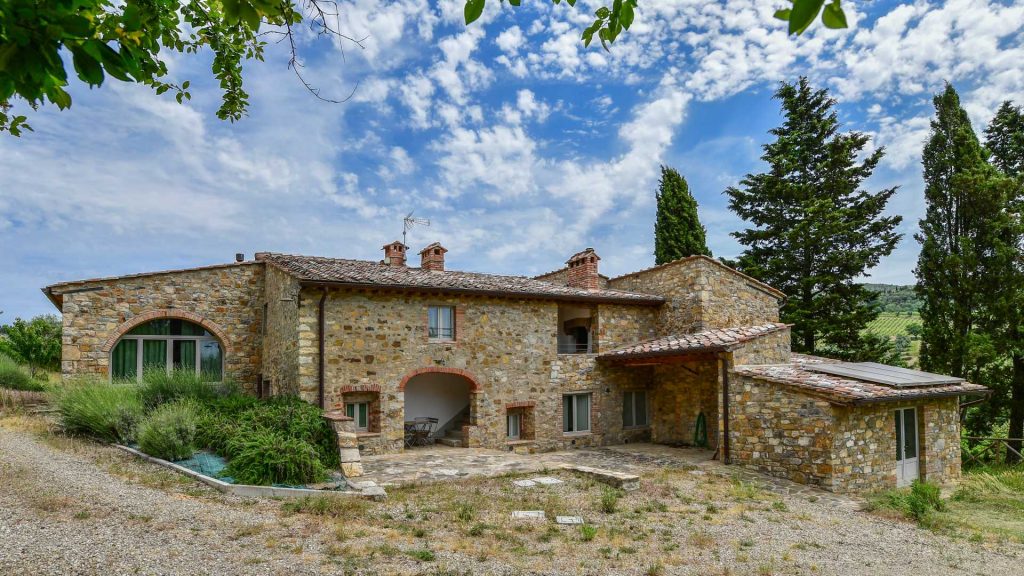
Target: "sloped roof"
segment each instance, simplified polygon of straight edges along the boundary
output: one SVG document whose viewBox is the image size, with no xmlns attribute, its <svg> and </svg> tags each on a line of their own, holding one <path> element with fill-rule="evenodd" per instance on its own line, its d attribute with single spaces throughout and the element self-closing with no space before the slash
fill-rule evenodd
<svg viewBox="0 0 1024 576">
<path fill-rule="evenodd" d="M 706 330 L 698 333 L 672 335 L 649 340 L 619 348 L 600 354 L 599 358 L 612 360 L 617 359 L 632 359 L 679 355 L 700 352 L 716 352 L 729 350 L 741 343 L 787 328 L 788 324 L 778 323 L 767 323 L 763 325 Z"/>
<path fill-rule="evenodd" d="M 404 266 L 392 266 L 378 262 L 270 253 L 260 253 L 260 259 L 273 265 L 303 282 L 370 287 L 385 287 L 398 289 L 443 291 L 569 300 L 600 301 L 646 305 L 657 305 L 665 302 L 661 296 L 606 289 L 588 289 L 565 286 L 521 276 L 510 276 L 446 270 L 436 271 Z"/>
<path fill-rule="evenodd" d="M 793 353 L 790 363 L 777 365 L 751 365 L 735 366 L 733 373 L 786 386 L 812 395 L 819 396 L 833 403 L 840 404 L 859 404 L 916 399 L 966 395 L 979 395 L 988 393 L 988 387 L 968 382 L 912 387 L 899 387 L 865 381 L 809 370 L 808 367 L 817 364 L 838 362 L 830 359 Z"/>
</svg>

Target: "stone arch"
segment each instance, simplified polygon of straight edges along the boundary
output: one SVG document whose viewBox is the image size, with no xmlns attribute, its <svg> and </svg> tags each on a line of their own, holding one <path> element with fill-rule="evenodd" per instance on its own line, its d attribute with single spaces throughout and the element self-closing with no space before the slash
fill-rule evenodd
<svg viewBox="0 0 1024 576">
<path fill-rule="evenodd" d="M 470 393 L 477 393 L 481 391 L 481 387 L 478 381 L 474 375 L 468 371 L 463 369 L 438 366 L 420 368 L 413 370 L 404 376 L 399 385 L 399 391 L 404 391 L 409 381 L 415 377 L 424 374 L 432 373 L 451 374 L 461 376 L 470 383 Z"/>
<path fill-rule="evenodd" d="M 197 324 L 215 336 L 223 348 L 222 352 L 225 358 L 231 353 L 231 345 L 224 330 L 217 324 L 195 313 L 183 310 L 171 309 L 161 309 L 148 311 L 137 315 L 120 324 L 102 347 L 102 353 L 109 353 L 121 338 L 131 330 L 136 327 L 152 320 L 166 318 L 184 320 Z"/>
</svg>

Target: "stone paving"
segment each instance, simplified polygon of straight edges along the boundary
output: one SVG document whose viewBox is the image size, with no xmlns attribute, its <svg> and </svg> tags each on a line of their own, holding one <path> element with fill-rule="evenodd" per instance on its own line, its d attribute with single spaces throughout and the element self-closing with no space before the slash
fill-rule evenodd
<svg viewBox="0 0 1024 576">
<path fill-rule="evenodd" d="M 821 489 L 767 476 L 739 466 L 726 466 L 712 458 L 713 451 L 644 443 L 523 455 L 482 448 L 456 448 L 439 445 L 408 450 L 401 454 L 363 456 L 364 476 L 359 480 L 371 480 L 384 487 L 451 480 L 470 477 L 492 477 L 513 474 L 533 474 L 566 466 L 584 466 L 640 475 L 664 468 L 683 468 L 696 475 L 709 474 L 750 482 L 772 493 L 797 497 L 847 509 L 860 509 L 864 501 L 853 496 L 836 494 Z"/>
</svg>

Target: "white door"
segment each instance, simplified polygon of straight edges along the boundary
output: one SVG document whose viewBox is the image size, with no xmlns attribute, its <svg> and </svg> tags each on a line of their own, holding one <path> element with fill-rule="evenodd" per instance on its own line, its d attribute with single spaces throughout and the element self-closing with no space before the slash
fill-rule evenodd
<svg viewBox="0 0 1024 576">
<path fill-rule="evenodd" d="M 915 480 L 919 478 L 919 460 L 918 456 L 919 448 L 916 412 L 916 408 L 906 408 L 895 411 L 895 425 L 897 452 L 896 461 L 897 488 L 909 485 Z"/>
</svg>

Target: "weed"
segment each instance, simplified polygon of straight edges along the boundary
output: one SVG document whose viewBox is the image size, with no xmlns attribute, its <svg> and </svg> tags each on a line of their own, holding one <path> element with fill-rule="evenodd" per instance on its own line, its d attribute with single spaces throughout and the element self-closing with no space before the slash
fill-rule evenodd
<svg viewBox="0 0 1024 576">
<path fill-rule="evenodd" d="M 603 488 L 600 500 L 600 510 L 607 514 L 611 514 L 615 513 L 618 507 L 618 503 L 623 494 L 620 490 L 609 487 Z"/>
<path fill-rule="evenodd" d="M 456 518 L 462 522 L 469 522 L 474 518 L 476 510 L 475 508 L 475 504 L 471 502 L 462 502 L 457 506 L 456 513 Z"/>
<path fill-rule="evenodd" d="M 712 535 L 708 531 L 700 530 L 690 534 L 690 543 L 694 546 L 700 548 L 707 548 L 713 545 L 715 541 Z"/>
<path fill-rule="evenodd" d="M 91 515 L 89 511 L 83 510 L 82 511 L 76 512 L 73 517 L 78 520 L 84 520 L 90 518 Z"/>
<path fill-rule="evenodd" d="M 788 511 L 788 507 L 784 501 L 779 500 L 772 503 L 771 508 L 776 511 L 780 512 L 784 512 Z"/>
<path fill-rule="evenodd" d="M 435 556 L 434 552 L 428 549 L 418 549 L 416 550 L 407 551 L 407 554 L 411 557 L 420 561 L 427 562 L 431 562 L 435 560 Z"/>
<path fill-rule="evenodd" d="M 580 534 L 581 540 L 585 542 L 589 542 L 593 540 L 597 533 L 597 528 L 594 526 L 586 524 L 580 525 Z"/>
<path fill-rule="evenodd" d="M 322 516 L 351 518 L 364 513 L 369 507 L 369 502 L 360 498 L 325 496 L 307 496 L 282 503 L 282 511 L 287 514 L 303 513 Z"/>
<path fill-rule="evenodd" d="M 475 523 L 466 533 L 470 536 L 479 536 L 483 534 L 486 529 L 486 525 L 481 523 Z"/>
<path fill-rule="evenodd" d="M 647 568 L 644 573 L 647 576 L 660 576 L 665 573 L 665 568 L 661 562 L 656 562 L 652 564 L 649 564 Z"/>
</svg>

